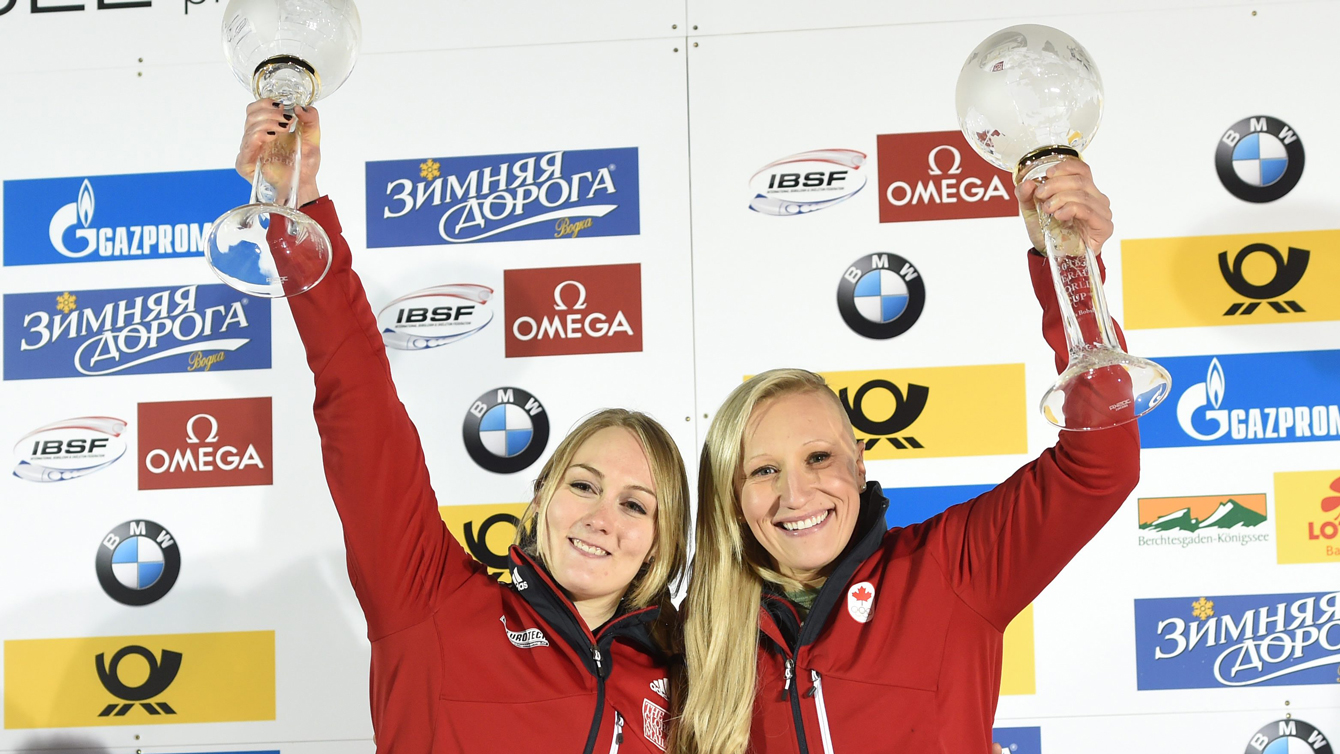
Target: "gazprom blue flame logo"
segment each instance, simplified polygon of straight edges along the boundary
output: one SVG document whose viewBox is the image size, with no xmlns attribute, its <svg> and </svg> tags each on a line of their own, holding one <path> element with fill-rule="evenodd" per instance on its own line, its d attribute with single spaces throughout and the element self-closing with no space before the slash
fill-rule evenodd
<svg viewBox="0 0 1340 754">
<path fill-rule="evenodd" d="M 212 222 L 224 209 L 246 200 L 248 186 L 232 170 L 188 171 L 184 172 L 4 181 L 4 262 L 5 266 L 175 257 L 201 255 Z"/>
<path fill-rule="evenodd" d="M 1158 362 L 1168 369 L 1175 385 L 1188 385 L 1177 398 L 1175 412 L 1157 410 L 1141 418 L 1142 446 L 1146 448 L 1239 444 L 1324 441 L 1340 439 L 1340 350 L 1330 350 L 1158 358 Z"/>
</svg>

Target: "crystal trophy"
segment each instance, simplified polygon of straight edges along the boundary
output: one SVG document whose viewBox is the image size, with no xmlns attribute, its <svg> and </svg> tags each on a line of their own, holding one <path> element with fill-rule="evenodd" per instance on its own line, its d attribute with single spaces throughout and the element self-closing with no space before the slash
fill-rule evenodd
<svg viewBox="0 0 1340 754">
<path fill-rule="evenodd" d="M 257 99 L 272 99 L 291 117 L 296 107 L 305 107 L 337 90 L 353 70 L 361 39 L 361 22 L 353 0 L 231 0 L 225 10 L 222 33 L 225 56 L 238 79 Z M 255 168 L 251 203 L 227 212 L 214 223 L 205 248 L 206 258 L 218 278 L 239 291 L 267 298 L 289 297 L 308 290 L 324 277 L 331 263 L 331 239 L 317 223 L 296 208 L 302 153 L 301 128 L 295 116 L 289 130 L 264 146 Z"/>
<path fill-rule="evenodd" d="M 1047 169 L 1063 160 L 1076 158 L 1092 139 L 1102 118 L 1103 90 L 1100 76 L 1086 49 L 1066 33 L 1043 25 L 1018 25 L 996 32 L 976 47 L 965 62 L 957 81 L 956 100 L 959 123 L 968 142 L 989 162 L 1014 174 L 1017 184 L 1030 179 L 1045 184 Z M 1066 430 L 1093 430 L 1116 426 L 1135 419 L 1159 405 L 1171 391 L 1171 377 L 1158 363 L 1122 351 L 1108 311 L 1096 257 L 1070 223 L 1057 220 L 1037 206 L 1069 350 L 1069 364 L 1043 398 L 1040 409 L 1049 422 Z"/>
</svg>

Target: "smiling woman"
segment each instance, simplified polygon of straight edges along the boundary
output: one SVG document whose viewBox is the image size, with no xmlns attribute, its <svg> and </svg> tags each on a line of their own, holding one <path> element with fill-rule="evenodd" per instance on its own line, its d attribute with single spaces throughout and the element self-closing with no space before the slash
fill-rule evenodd
<svg viewBox="0 0 1340 754">
<path fill-rule="evenodd" d="M 686 604 L 685 645 L 689 684 L 677 733 L 677 752 L 700 754 L 794 754 L 879 751 L 983 753 L 991 750 L 990 730 L 999 688 L 1003 631 L 1114 513 L 1139 479 L 1139 436 L 1135 422 L 1105 430 L 1062 433 L 1059 441 L 994 489 L 917 525 L 885 530 L 887 502 L 877 483 L 867 481 L 864 453 L 841 402 L 820 376 L 797 368 L 759 373 L 731 392 L 709 428 L 700 463 L 696 549 Z M 1030 205 L 1036 192 L 1056 218 L 1073 219 L 1093 250 L 1113 231 L 1106 198 L 1095 189 L 1087 165 L 1071 159 L 1053 167 L 1043 188 L 1028 180 L 1016 192 L 1022 209 Z M 1069 361 L 1054 285 L 1044 256 L 1028 255 L 1034 291 L 1043 307 L 1043 331 L 1061 369 Z M 1131 391 L 1124 372 L 1093 371 L 1082 389 L 1067 393 L 1065 411 L 1107 407 L 1101 396 Z M 1040 234 L 1037 211 L 1023 215 L 1036 249 Z"/>
<path fill-rule="evenodd" d="M 350 580 L 365 614 L 371 646 L 371 710 L 377 751 L 386 754 L 465 751 L 660 752 L 667 746 L 669 712 L 676 698 L 677 617 L 669 589 L 685 568 L 689 520 L 687 479 L 682 459 L 667 431 L 647 415 L 620 409 L 603 410 L 587 418 L 562 441 L 541 473 L 509 557 L 510 584 L 500 583 L 449 534 L 441 517 L 417 431 L 397 395 L 382 333 L 370 307 L 333 205 L 314 185 L 320 160 L 318 115 L 311 107 L 289 115 L 264 99 L 250 106 L 238 170 L 249 177 L 260 147 L 297 120 L 303 123 L 303 184 L 299 189 L 306 213 L 320 224 L 332 240 L 332 263 L 324 282 L 288 301 L 316 383 L 314 410 L 329 490 L 343 525 Z"/>
</svg>

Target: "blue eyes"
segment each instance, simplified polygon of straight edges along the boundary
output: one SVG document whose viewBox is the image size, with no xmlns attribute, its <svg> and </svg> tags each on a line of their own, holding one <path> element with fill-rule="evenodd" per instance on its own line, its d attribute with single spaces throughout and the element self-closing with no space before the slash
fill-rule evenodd
<svg viewBox="0 0 1340 754">
<path fill-rule="evenodd" d="M 806 460 L 810 464 L 820 464 L 832 458 L 832 453 L 825 451 L 812 453 Z M 775 474 L 777 473 L 777 468 L 770 465 L 766 465 L 749 472 L 749 477 L 760 477 Z"/>
</svg>

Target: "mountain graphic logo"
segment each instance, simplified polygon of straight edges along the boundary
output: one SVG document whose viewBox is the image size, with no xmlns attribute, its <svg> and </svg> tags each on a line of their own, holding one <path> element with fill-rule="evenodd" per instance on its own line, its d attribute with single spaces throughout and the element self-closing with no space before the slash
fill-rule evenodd
<svg viewBox="0 0 1340 754">
<path fill-rule="evenodd" d="M 1210 529 L 1226 529 L 1253 528 L 1267 521 L 1265 495 L 1261 494 L 1244 495 L 1159 498 L 1139 498 L 1139 529 L 1143 531 L 1181 531 L 1194 532 Z"/>
</svg>

